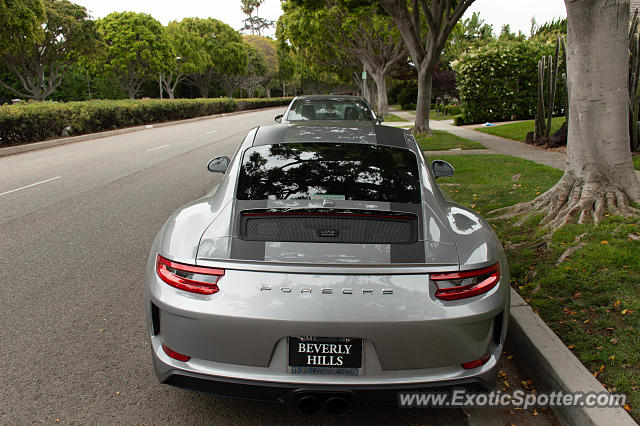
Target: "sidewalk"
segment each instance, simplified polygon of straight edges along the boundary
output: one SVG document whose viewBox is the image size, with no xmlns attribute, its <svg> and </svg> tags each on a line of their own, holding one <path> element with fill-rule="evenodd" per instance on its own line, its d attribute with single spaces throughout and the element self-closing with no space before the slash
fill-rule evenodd
<svg viewBox="0 0 640 426">
<path fill-rule="evenodd" d="M 458 136 L 479 142 L 488 148 L 487 153 L 499 153 L 522 158 L 559 169 L 564 169 L 565 163 L 565 154 L 560 152 L 552 152 L 520 142 L 515 141 L 487 134 L 461 127 L 454 126 L 450 122 L 431 120 L 430 127 L 435 130 L 443 130 Z M 409 121 L 401 124 L 404 125 L 410 125 L 414 123 L 415 119 L 415 115 L 406 111 L 394 110 L 390 110 L 390 112 Z M 466 151 L 453 151 L 448 153 L 464 154 Z"/>
</svg>

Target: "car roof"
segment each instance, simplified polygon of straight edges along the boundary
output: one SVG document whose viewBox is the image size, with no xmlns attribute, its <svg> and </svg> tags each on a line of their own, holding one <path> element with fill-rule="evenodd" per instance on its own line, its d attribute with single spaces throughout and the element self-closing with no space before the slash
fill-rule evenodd
<svg viewBox="0 0 640 426">
<path fill-rule="evenodd" d="M 354 100 L 367 101 L 363 97 L 359 96 L 349 95 L 303 95 L 295 98 L 294 100 L 350 100 Z"/>
<path fill-rule="evenodd" d="M 262 126 L 257 129 L 253 142 L 253 146 L 269 145 L 285 143 L 348 143 L 390 146 L 402 148 L 408 148 L 407 139 L 407 132 L 403 129 L 379 125 L 369 122 L 319 121 L 299 121 L 299 122 Z"/>
</svg>

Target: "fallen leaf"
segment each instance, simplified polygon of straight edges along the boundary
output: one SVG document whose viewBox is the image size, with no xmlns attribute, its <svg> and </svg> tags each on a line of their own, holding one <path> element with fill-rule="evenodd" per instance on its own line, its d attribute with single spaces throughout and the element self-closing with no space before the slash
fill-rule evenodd
<svg viewBox="0 0 640 426">
<path fill-rule="evenodd" d="M 582 323 L 586 324 L 590 322 L 590 321 L 591 320 L 587 319 Z"/>
<path fill-rule="evenodd" d="M 510 360 L 514 358 L 514 355 L 512 354 L 506 357 L 509 361 Z"/>
<path fill-rule="evenodd" d="M 533 415 L 536 416 L 538 416 L 538 413 L 536 409 L 533 410 Z"/>
<path fill-rule="evenodd" d="M 623 309 L 621 312 L 622 315 L 626 315 L 628 311 L 628 309 Z"/>
<path fill-rule="evenodd" d="M 104 332 L 107 330 L 105 329 L 100 329 L 99 332 Z"/>
<path fill-rule="evenodd" d="M 614 307 L 618 307 L 621 303 L 621 301 L 620 300 L 616 300 L 613 305 Z"/>
<path fill-rule="evenodd" d="M 576 347 L 574 345 L 570 345 L 569 344 L 568 349 L 573 349 Z"/>
<path fill-rule="evenodd" d="M 629 405 L 627 404 L 626 403 L 623 407 L 626 411 L 630 412 L 631 410 Z"/>
<path fill-rule="evenodd" d="M 609 242 L 605 240 L 601 241 L 601 244 L 609 244 Z"/>
<path fill-rule="evenodd" d="M 610 343 L 615 344 L 619 343 L 618 342 L 617 338 L 612 338 L 610 341 Z"/>
</svg>

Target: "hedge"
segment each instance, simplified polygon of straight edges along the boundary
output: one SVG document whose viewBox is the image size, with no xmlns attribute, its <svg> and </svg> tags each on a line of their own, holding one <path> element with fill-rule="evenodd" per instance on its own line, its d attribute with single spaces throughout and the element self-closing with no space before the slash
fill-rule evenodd
<svg viewBox="0 0 640 426">
<path fill-rule="evenodd" d="M 458 115 L 462 113 L 462 109 L 460 106 L 456 105 L 447 105 L 445 108 L 445 114 L 448 115 Z"/>
<path fill-rule="evenodd" d="M 49 102 L 25 102 L 20 104 L 0 106 L 0 146 L 17 145 L 60 137 L 65 131 L 70 136 L 117 129 L 125 127 L 185 119 L 229 112 L 286 105 L 290 102 L 292 98 L 259 98 L 253 99 L 208 98 L 204 99 L 186 99 L 166 100 L 154 99 L 132 100 L 96 100 L 80 102 L 57 103 Z"/>
<path fill-rule="evenodd" d="M 503 121 L 514 119 L 529 119 L 535 116 L 537 108 L 537 89 L 538 79 L 537 74 L 538 62 L 542 57 L 555 53 L 555 43 L 528 40 L 520 42 L 495 42 L 471 52 L 462 58 L 455 66 L 457 73 L 457 81 L 463 112 L 462 122 L 466 124 Z M 561 76 L 565 64 L 561 62 L 559 71 L 554 114 L 562 114 L 564 106 L 564 86 Z"/>
</svg>

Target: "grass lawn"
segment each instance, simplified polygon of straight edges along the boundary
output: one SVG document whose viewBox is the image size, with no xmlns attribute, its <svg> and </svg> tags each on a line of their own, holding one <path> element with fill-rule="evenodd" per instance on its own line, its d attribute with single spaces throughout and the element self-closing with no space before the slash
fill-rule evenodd
<svg viewBox="0 0 640 426">
<path fill-rule="evenodd" d="M 547 246 L 537 224 L 541 217 L 533 217 L 523 225 L 517 226 L 514 219 L 492 222 L 506 249 L 511 271 L 511 283 L 593 374 L 610 390 L 627 393 L 632 416 L 638 421 L 640 416 L 640 287 L 640 224 L 637 219 L 626 219 L 610 216 L 598 225 L 569 225 L 554 233 Z M 444 183 L 458 183 L 441 187 L 454 199 L 486 215 L 493 209 L 532 199 L 553 185 L 561 176 L 561 171 L 521 159 L 499 155 L 461 155 L 446 157 L 456 169 L 456 176 L 440 180 Z M 585 245 L 557 266 L 558 258 L 568 247 Z M 512 177 L 519 174 L 520 178 L 513 182 Z"/>
<path fill-rule="evenodd" d="M 435 110 L 431 110 L 430 113 L 430 119 L 439 121 L 446 120 L 452 120 L 459 115 L 451 115 L 449 114 L 445 115 L 441 113 L 437 113 Z"/>
<path fill-rule="evenodd" d="M 633 159 L 634 168 L 637 170 L 640 170 L 640 156 L 634 156 Z"/>
<path fill-rule="evenodd" d="M 385 123 L 386 122 L 407 122 L 408 120 L 402 118 L 394 114 L 390 114 L 392 113 L 388 114 L 383 117 Z"/>
<path fill-rule="evenodd" d="M 474 130 L 486 133 L 514 140 L 524 142 L 526 138 L 527 133 L 534 131 L 534 120 L 530 120 L 519 122 L 488 127 L 480 127 Z M 565 117 L 554 117 L 552 121 L 551 135 L 552 134 L 561 127 L 562 123 L 565 121 Z"/>
<path fill-rule="evenodd" d="M 431 110 L 430 113 L 430 119 L 439 121 L 444 120 L 452 120 L 459 115 L 444 115 L 438 114 L 435 110 Z M 403 109 L 397 104 L 394 105 L 390 105 L 390 108 L 401 110 Z M 415 110 L 413 109 L 411 110 L 403 110 L 405 111 L 415 115 Z M 386 122 L 386 118 L 385 116 L 385 120 Z"/>
<path fill-rule="evenodd" d="M 428 151 L 435 151 L 457 149 L 469 150 L 470 149 L 483 149 L 487 148 L 478 142 L 457 136 L 445 131 L 434 130 L 432 136 L 422 135 L 416 135 L 416 139 L 422 149 Z"/>
</svg>

